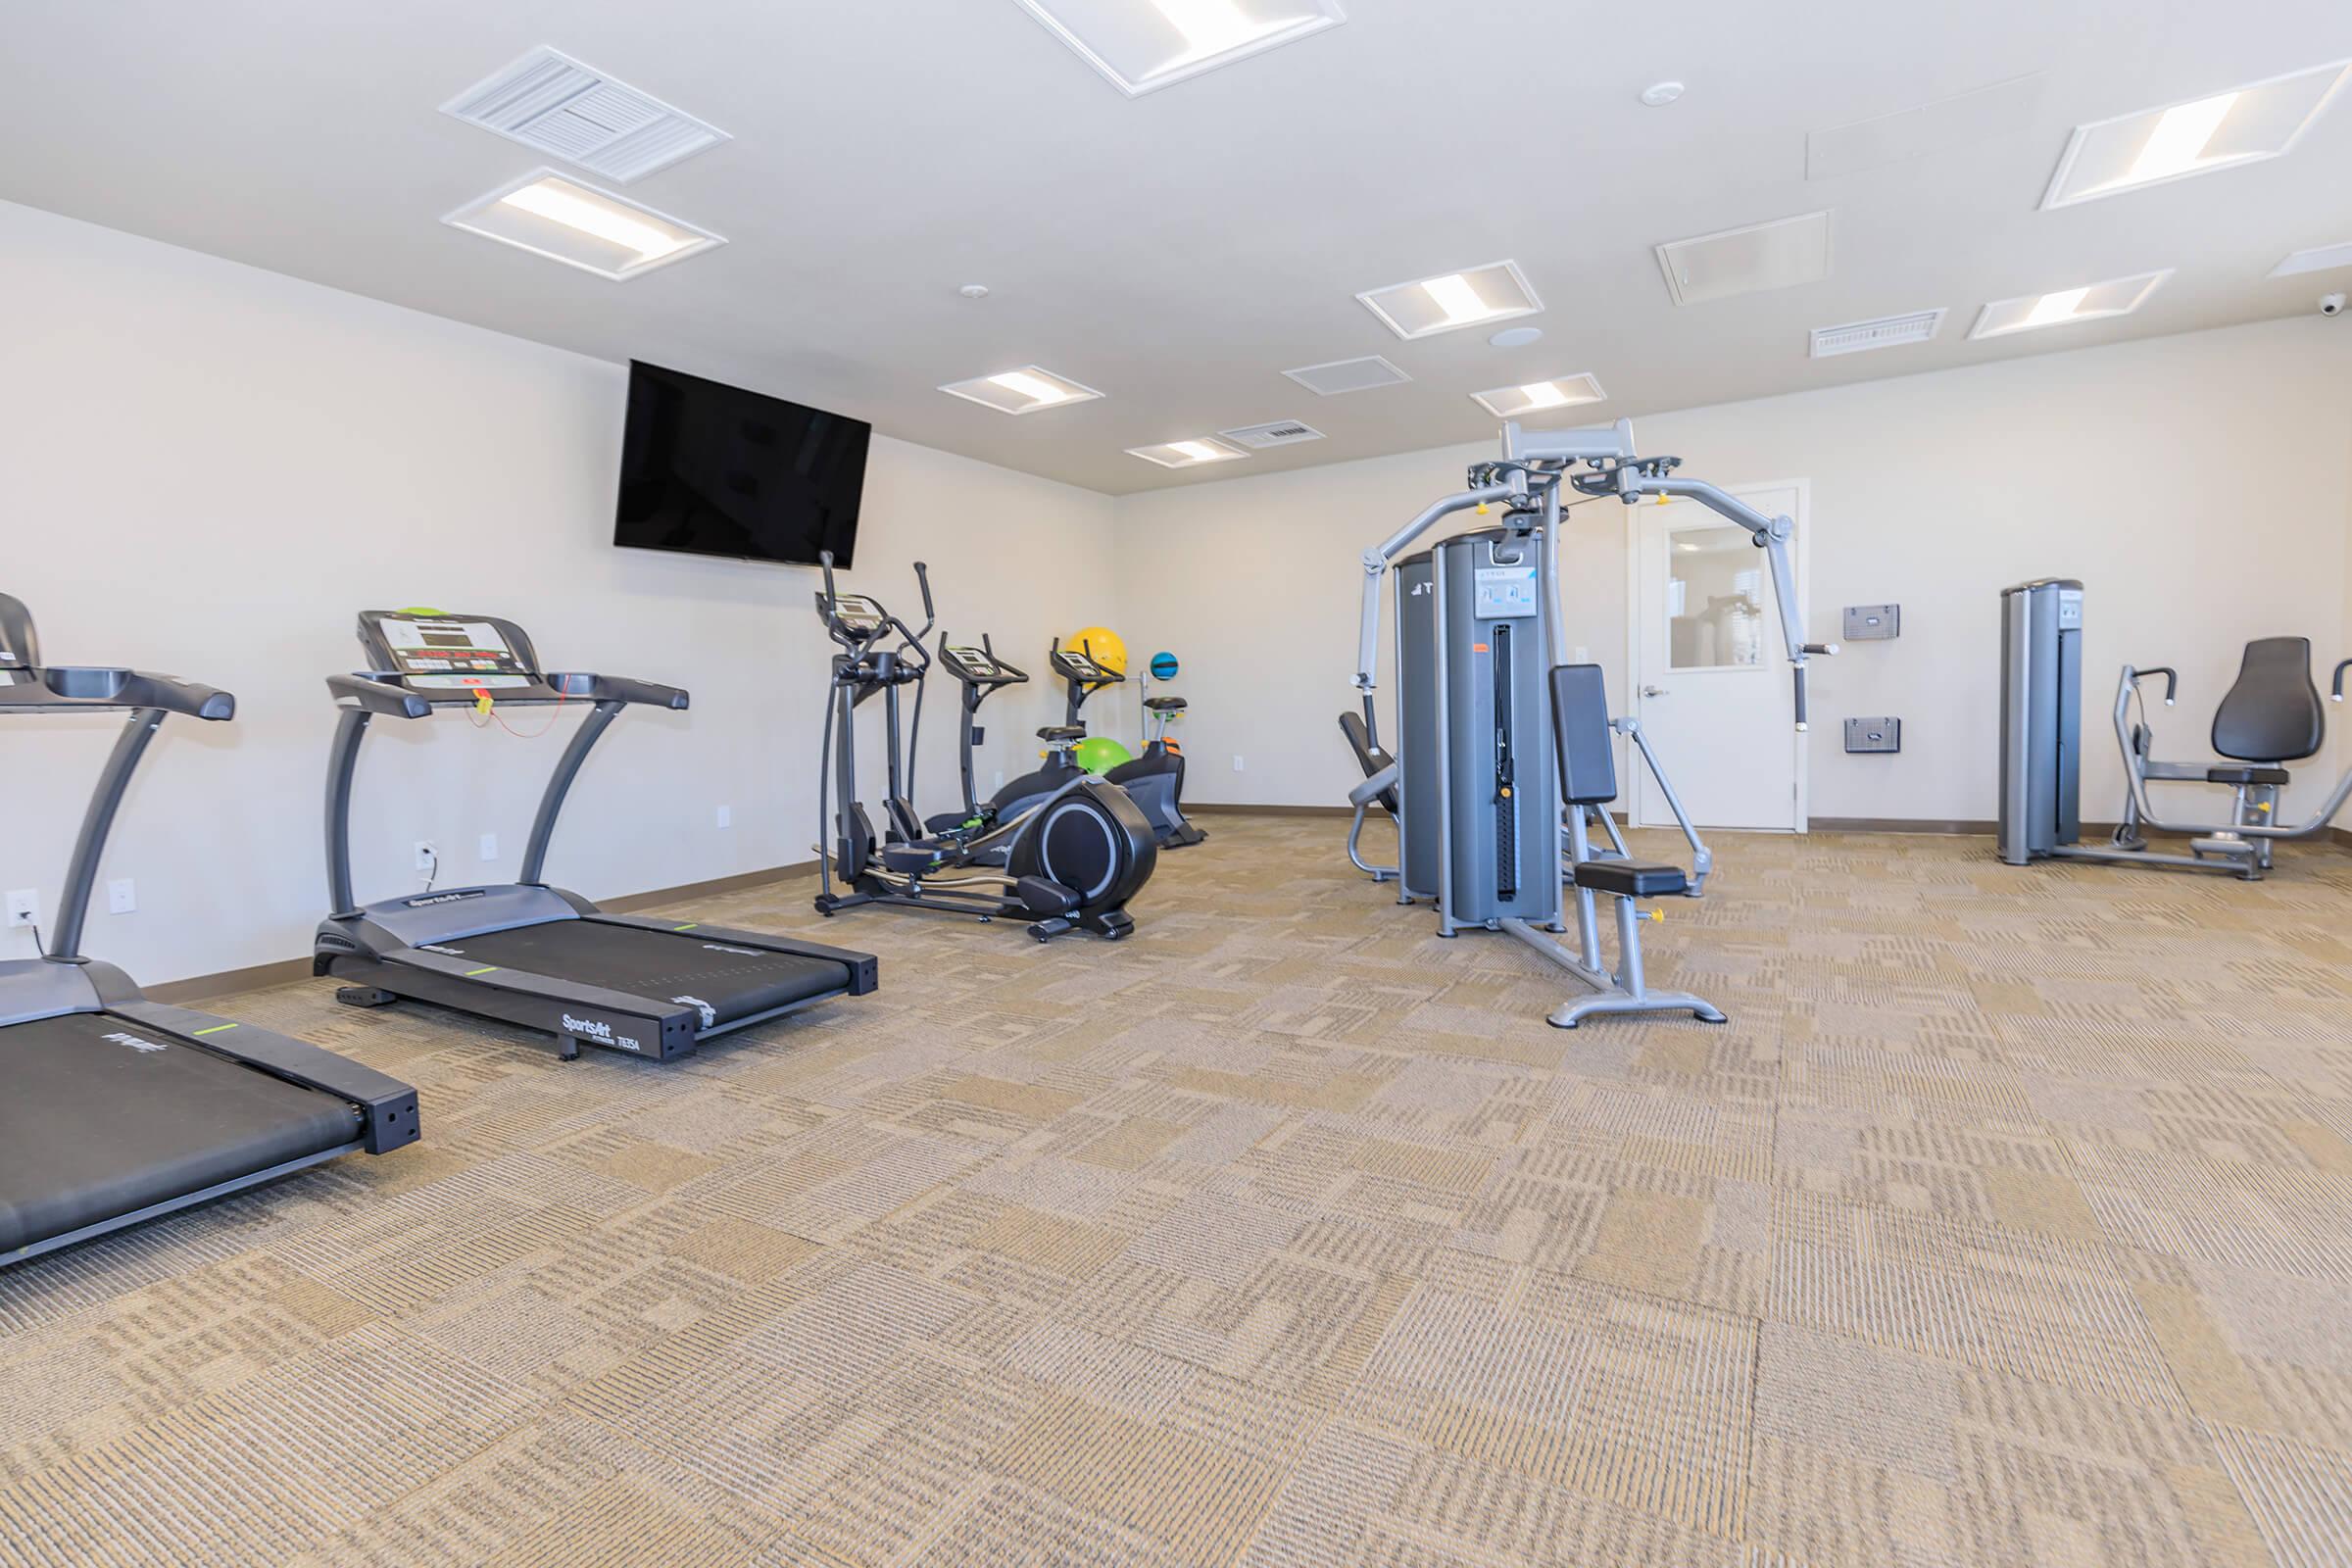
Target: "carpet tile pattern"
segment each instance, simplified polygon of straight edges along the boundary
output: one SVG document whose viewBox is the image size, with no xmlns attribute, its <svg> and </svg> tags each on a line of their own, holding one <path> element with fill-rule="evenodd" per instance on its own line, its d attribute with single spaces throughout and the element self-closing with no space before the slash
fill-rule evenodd
<svg viewBox="0 0 2352 1568">
<path fill-rule="evenodd" d="M 802 878 L 701 905 L 702 919 L 814 934 L 881 956 L 882 991 L 760 1028 L 667 1067 L 595 1053 L 566 1065 L 534 1037 L 421 1007 L 340 1009 L 323 981 L 232 998 L 215 1009 L 331 1046 L 419 1086 L 427 1139 L 0 1274 L 0 1564 L 740 1564 L 747 1568 L 1780 1568 L 2352 1563 L 2352 854 L 2300 848 L 2263 884 L 2085 866 L 2003 867 L 1974 839 L 1723 836 L 1709 896 L 1649 928 L 1652 980 L 1714 999 L 1730 1025 L 1665 1018 L 1545 1027 L 1569 984 L 1504 936 L 1448 940 L 1347 867 L 1333 820 L 1222 814 L 1205 846 L 1165 856 L 1120 946 L 889 910 L 819 921 Z"/>
</svg>

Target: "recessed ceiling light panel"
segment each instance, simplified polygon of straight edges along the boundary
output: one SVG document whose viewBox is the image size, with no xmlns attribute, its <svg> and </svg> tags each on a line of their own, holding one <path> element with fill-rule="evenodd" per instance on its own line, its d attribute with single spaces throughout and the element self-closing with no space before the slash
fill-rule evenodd
<svg viewBox="0 0 2352 1568">
<path fill-rule="evenodd" d="M 2305 273 L 2352 267 L 2352 241 L 2340 244 L 2314 248 L 2296 252 L 2283 259 L 2268 275 L 2273 278 L 2281 278 Z"/>
<path fill-rule="evenodd" d="M 1474 400 L 1494 416 L 1507 419 L 1542 415 L 1551 411 L 1605 401 L 1606 395 L 1594 375 L 1584 373 L 1471 394 Z"/>
<path fill-rule="evenodd" d="M 1136 97 L 1340 24 L 1347 19 L 1338 0 L 1013 0 L 1125 93 Z"/>
<path fill-rule="evenodd" d="M 2046 210 L 2281 156 L 2287 153 L 2352 73 L 2352 60 L 2338 62 L 2168 106 L 2082 125 L 2074 131 L 2041 205 Z"/>
<path fill-rule="evenodd" d="M 1972 340 L 1996 337 L 2031 330 L 2127 315 L 2138 309 L 2171 274 L 2169 270 L 2036 295 L 1992 302 L 1984 307 L 1969 335 Z"/>
<path fill-rule="evenodd" d="M 1011 415 L 1020 416 L 1101 398 L 1105 394 L 1033 365 L 941 386 L 939 390 Z"/>
<path fill-rule="evenodd" d="M 541 47 L 443 105 L 442 112 L 624 184 L 729 138 L 725 132 L 554 50 Z"/>
<path fill-rule="evenodd" d="M 1947 311 L 1941 308 L 1812 330 L 1810 341 L 1810 358 L 1824 359 L 1847 354 L 1929 342 L 1936 336 Z"/>
<path fill-rule="evenodd" d="M 725 243 L 716 234 L 543 168 L 444 217 L 445 223 L 615 280 L 624 280 Z"/>
<path fill-rule="evenodd" d="M 1170 469 L 1186 468 L 1248 458 L 1247 451 L 1217 439 L 1202 437 L 1125 450 L 1128 454 Z"/>
<path fill-rule="evenodd" d="M 1830 266 L 1830 212 L 1822 211 L 1659 245 L 1655 251 L 1674 303 L 1684 305 L 1818 281 L 1828 276 Z"/>
<path fill-rule="evenodd" d="M 1544 308 L 1517 263 L 1508 260 L 1364 292 L 1356 297 L 1400 338 L 1410 340 L 1540 313 Z"/>
<path fill-rule="evenodd" d="M 1383 357 L 1370 356 L 1357 359 L 1336 362 L 1285 370 L 1284 375 L 1320 396 L 1328 397 L 1406 383 L 1413 377 Z"/>
</svg>

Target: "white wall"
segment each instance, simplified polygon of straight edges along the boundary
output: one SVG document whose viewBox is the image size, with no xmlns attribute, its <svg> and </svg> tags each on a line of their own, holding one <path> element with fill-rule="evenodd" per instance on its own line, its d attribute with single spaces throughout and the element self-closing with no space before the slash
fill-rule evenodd
<svg viewBox="0 0 2352 1568">
<path fill-rule="evenodd" d="M 806 860 L 815 837 L 816 756 L 828 647 L 811 604 L 814 571 L 616 551 L 609 544 L 625 369 L 20 207 L 0 203 L 0 461 L 6 515 L 0 588 L 29 603 L 51 662 L 124 663 L 205 679 L 240 698 L 233 725 L 168 724 L 127 802 L 102 875 L 136 879 L 139 912 L 110 917 L 102 887 L 83 946 L 150 983 L 301 956 L 324 902 L 319 800 L 333 715 L 321 677 L 359 662 L 351 625 L 359 609 L 418 604 L 504 613 L 529 627 L 551 664 L 644 676 L 689 687 L 692 711 L 626 713 L 583 773 L 552 852 L 550 876 L 596 899 Z M 1047 639 L 1114 600 L 1107 498 L 896 441 L 876 440 L 854 586 L 920 622 L 909 560 L 930 562 L 944 624 L 962 636 L 984 629 L 1041 679 L 995 700 L 981 781 L 1035 765 L 1031 729 L 1058 715 L 1058 693 L 1042 676 Z M 470 731 L 462 717 L 377 722 L 362 761 L 356 831 L 361 898 L 414 888 L 413 843 L 436 840 L 450 884 L 514 877 L 541 781 L 576 718 L 540 741 Z M 0 846 L 0 888 L 37 887 L 51 914 L 87 788 L 119 726 L 103 716 L 12 719 L 0 734 L 8 838 Z M 954 682 L 941 679 L 922 761 L 926 811 L 954 804 Z M 0 931 L 0 957 L 30 955 L 28 934 Z M 547 724 L 546 710 L 517 710 L 510 721 L 527 734 Z M 498 834 L 500 860 L 476 860 L 481 833 Z"/>
<path fill-rule="evenodd" d="M 2095 738 L 2083 791 L 2086 815 L 2111 819 L 2122 771 L 2102 737 L 2115 670 L 2125 659 L 2182 669 L 2182 705 L 2158 720 L 2167 756 L 2204 755 L 2205 727 L 2249 637 L 2293 631 L 2328 651 L 2352 640 L 2347 519 L 2352 519 L 2352 329 L 2312 317 L 1688 412 L 1636 421 L 1642 451 L 1683 455 L 1687 473 L 1727 485 L 1786 479 L 1811 480 L 1809 636 L 1836 641 L 1841 604 L 1899 601 L 1904 634 L 1815 665 L 1810 806 L 1815 817 L 1987 820 L 1994 814 L 1998 590 L 2030 576 L 2079 575 L 2089 588 L 2085 696 Z M 1465 464 L 1496 453 L 1489 443 L 1123 498 L 1118 505 L 1121 578 L 1131 584 L 1129 639 L 1179 651 L 1192 709 L 1188 799 L 1276 804 L 1338 804 L 1357 776 L 1334 721 L 1352 697 L 1359 552 L 1463 482 Z M 1604 503 L 1574 512 L 1563 590 L 1575 644 L 1611 667 L 1613 701 L 1624 710 L 1625 513 Z M 1894 758 L 1844 756 L 1840 718 L 1881 712 L 1904 717 L 1904 753 Z M 2327 770 L 2315 760 L 2296 798 L 2309 801 Z"/>
</svg>

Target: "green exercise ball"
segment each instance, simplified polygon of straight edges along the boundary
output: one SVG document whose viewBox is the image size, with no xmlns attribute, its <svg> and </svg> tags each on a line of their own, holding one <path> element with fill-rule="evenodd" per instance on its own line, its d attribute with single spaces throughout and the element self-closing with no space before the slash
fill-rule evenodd
<svg viewBox="0 0 2352 1568">
<path fill-rule="evenodd" d="M 1075 760 L 1088 773 L 1099 775 L 1133 760 L 1132 753 L 1117 740 L 1103 736 L 1091 736 L 1079 742 L 1074 751 Z"/>
</svg>

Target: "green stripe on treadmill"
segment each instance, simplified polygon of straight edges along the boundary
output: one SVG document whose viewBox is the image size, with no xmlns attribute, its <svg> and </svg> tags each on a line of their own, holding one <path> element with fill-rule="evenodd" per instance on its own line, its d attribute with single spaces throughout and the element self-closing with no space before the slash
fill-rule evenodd
<svg viewBox="0 0 2352 1568">
<path fill-rule="evenodd" d="M 680 932 L 690 931 L 699 927 L 699 922 L 691 922 L 686 924 L 673 927 L 673 931 Z"/>
<path fill-rule="evenodd" d="M 464 972 L 465 976 L 469 978 L 496 972 L 499 966 L 486 966 Z"/>
<path fill-rule="evenodd" d="M 202 1037 L 237 1028 L 239 1024 L 228 1022 L 193 1031 L 194 1037 Z"/>
</svg>

